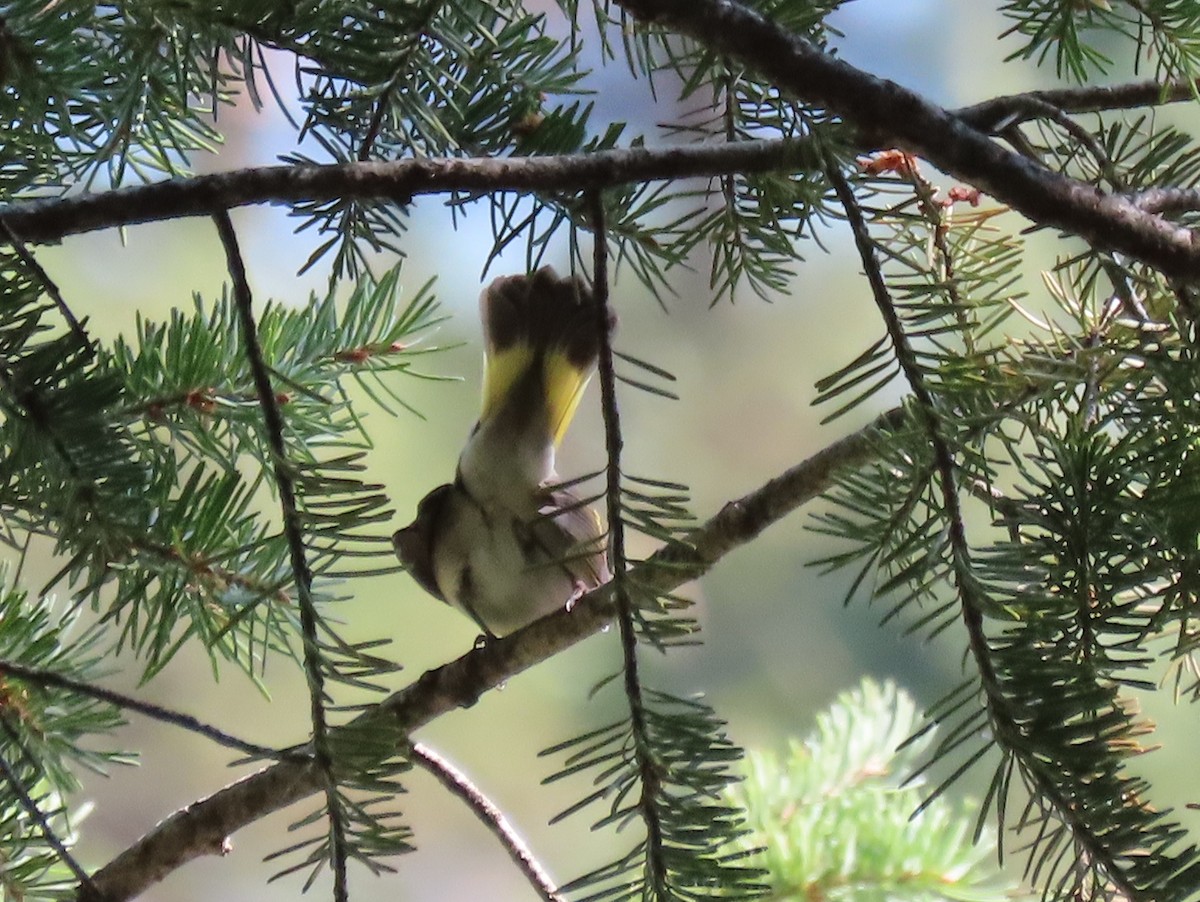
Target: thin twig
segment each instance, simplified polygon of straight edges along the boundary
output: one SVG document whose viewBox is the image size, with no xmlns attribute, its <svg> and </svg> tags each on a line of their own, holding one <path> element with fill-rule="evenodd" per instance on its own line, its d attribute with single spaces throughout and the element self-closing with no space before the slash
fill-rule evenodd
<svg viewBox="0 0 1200 902">
<path fill-rule="evenodd" d="M 1150 80 L 1103 86 L 1086 86 L 1032 91 L 996 97 L 952 111 L 956 116 L 979 130 L 995 134 L 1010 126 L 1041 117 L 1044 103 L 1067 114 L 1098 113 L 1195 100 L 1197 87 L 1196 83 L 1185 81 L 1166 84 Z"/>
<path fill-rule="evenodd" d="M 1014 544 L 1020 543 L 1021 537 L 1019 525 L 1022 511 L 1022 505 L 1014 499 L 1010 498 L 990 483 L 978 477 L 966 479 L 964 487 L 976 498 L 986 504 L 993 513 L 998 515 L 1002 523 L 1006 526 L 1010 541 Z"/>
<path fill-rule="evenodd" d="M 0 234 L 14 249 L 18 256 L 33 273 L 57 307 L 80 344 L 91 353 L 91 343 L 86 331 L 66 302 L 58 286 L 28 248 L 25 243 L 4 218 L 0 215 Z"/>
<path fill-rule="evenodd" d="M 874 459 L 887 432 L 904 429 L 909 415 L 898 407 L 882 415 L 866 427 L 830 445 L 746 495 L 730 502 L 690 534 L 686 543 L 668 545 L 629 571 L 629 579 L 650 591 L 667 592 L 703 575 L 718 561 L 830 487 L 838 474 Z M 609 583 L 583 595 L 569 612 L 563 609 L 422 675 L 416 681 L 365 712 L 345 729 L 361 729 L 372 723 L 407 734 L 449 712 L 475 703 L 482 693 L 511 681 L 516 675 L 591 636 L 611 621 L 613 610 Z M 108 902 L 124 902 L 135 897 L 185 863 L 208 852 L 212 844 L 263 817 L 321 790 L 323 773 L 311 761 L 273 764 L 173 813 L 93 876 Z"/>
<path fill-rule="evenodd" d="M 389 82 L 375 99 L 373 112 L 361 145 L 356 154 L 356 159 L 360 162 L 369 161 L 374 143 L 380 133 L 393 88 L 393 82 Z"/>
<path fill-rule="evenodd" d="M 930 227 L 933 246 L 937 260 L 930 265 L 939 284 L 944 286 L 948 301 L 960 328 L 959 332 L 967 358 L 975 357 L 976 349 L 973 331 L 956 272 L 956 261 L 948 239 L 950 211 L 936 201 L 937 189 L 914 165 L 901 169 L 899 174 L 912 184 L 918 208 Z"/>
<path fill-rule="evenodd" d="M 57 422 L 47 412 L 47 403 L 39 385 L 27 385 L 17 380 L 7 367 L 8 361 L 0 359 L 0 387 L 27 415 L 28 421 L 44 434 L 72 480 L 90 489 L 94 489 L 95 483 L 84 474 L 70 449 L 57 428 Z M 80 492 L 77 499 L 80 503 L 88 504 L 92 512 L 97 512 L 99 507 L 89 493 Z"/>
<path fill-rule="evenodd" d="M 283 418 L 277 402 L 259 340 L 253 312 L 251 292 L 236 236 L 228 212 L 220 211 L 213 216 L 226 255 L 247 356 L 258 394 L 274 466 L 274 476 L 279 492 L 283 518 L 283 531 L 288 544 L 292 571 L 296 581 L 304 649 L 304 663 L 309 692 L 315 762 L 322 774 L 330 827 L 334 878 L 334 897 L 337 902 L 348 902 L 347 865 L 348 854 L 344 818 L 334 773 L 326 720 L 323 663 L 317 640 L 317 616 L 311 590 L 312 577 L 305 553 L 301 518 L 296 499 L 291 467 L 286 456 Z"/>
<path fill-rule="evenodd" d="M 1098 261 L 1109 278 L 1113 288 L 1113 297 L 1116 303 L 1116 311 L 1111 303 L 1108 308 L 1115 314 L 1117 309 L 1127 318 L 1136 321 L 1142 330 L 1157 326 L 1152 320 L 1143 302 L 1138 296 L 1131 284 L 1130 274 L 1122 262 L 1113 255 L 1101 255 Z M 1181 301 L 1181 309 L 1190 314 L 1195 312 L 1188 310 L 1187 305 Z"/>
<path fill-rule="evenodd" d="M 647 885 L 655 894 L 669 896 L 662 824 L 657 806 L 662 792 L 661 769 L 655 760 L 646 717 L 646 709 L 639 672 L 638 639 L 634 619 L 634 604 L 629 588 L 622 507 L 621 456 L 623 445 L 610 332 L 610 316 L 608 308 L 608 271 L 606 217 L 601 193 L 595 190 L 588 199 L 593 238 L 593 286 L 596 324 L 600 345 L 597 371 L 600 386 L 606 450 L 606 500 L 608 527 L 608 555 L 612 577 L 611 583 L 622 649 L 624 693 L 629 706 L 630 726 L 634 739 L 633 754 L 641 787 L 638 805 L 646 830 L 646 857 Z"/>
<path fill-rule="evenodd" d="M 564 902 L 565 898 L 558 892 L 554 882 L 534 856 L 528 845 L 511 825 L 503 813 L 468 777 L 441 755 L 422 743 L 416 742 L 411 745 L 411 755 L 414 761 L 436 778 L 441 785 L 463 801 L 498 839 L 509 856 L 526 877 L 544 902 Z"/>
<path fill-rule="evenodd" d="M 292 751 L 282 751 L 242 740 L 192 716 L 143 701 L 89 682 L 80 681 L 57 673 L 0 659 L 0 676 L 11 676 L 35 685 L 61 689 L 101 701 L 198 734 L 220 745 L 243 753 L 254 758 L 300 761 L 309 760 L 309 754 Z"/>
<path fill-rule="evenodd" d="M 35 532 L 31 527 L 26 530 L 24 542 L 18 546 L 15 531 L 11 523 L 7 522 L 7 517 L 4 526 L 7 533 L 6 543 L 19 552 L 14 570 L 11 576 L 11 585 L 16 586 L 22 585 L 22 577 L 23 573 Z"/>
<path fill-rule="evenodd" d="M 894 305 L 872 242 L 863 212 L 846 177 L 831 158 L 825 171 L 846 214 L 876 306 L 883 320 L 899 365 L 913 393 L 919 418 L 930 442 L 938 475 L 945 514 L 949 527 L 949 539 L 955 559 L 953 570 L 957 575 L 970 565 L 970 551 L 958 496 L 956 468 L 953 454 L 941 430 L 932 393 L 928 387 L 918 359 Z M 997 684 L 981 613 L 970 601 L 960 580 L 959 588 L 970 647 L 976 659 L 984 685 L 990 689 Z"/>
<path fill-rule="evenodd" d="M 92 878 L 81 866 L 55 832 L 47 817 L 3 755 L 0 755 L 0 774 L 31 818 L 36 822 L 44 840 L 53 850 L 60 860 L 72 873 L 79 885 L 82 892 L 95 896 L 97 890 Z M 31 763 L 36 766 L 36 760 L 25 746 L 20 737 L 6 717 L 0 717 L 0 726 L 9 739 Z"/>
<path fill-rule="evenodd" d="M 368 160 L 380 135 L 387 110 L 398 87 L 407 83 L 411 65 L 416 52 L 426 39 L 433 21 L 441 10 L 445 0 L 427 0 L 422 20 L 418 23 L 413 21 L 401 45 L 393 50 L 391 55 L 392 73 L 375 98 L 374 107 L 365 135 L 355 158 L 362 163 Z"/>
</svg>

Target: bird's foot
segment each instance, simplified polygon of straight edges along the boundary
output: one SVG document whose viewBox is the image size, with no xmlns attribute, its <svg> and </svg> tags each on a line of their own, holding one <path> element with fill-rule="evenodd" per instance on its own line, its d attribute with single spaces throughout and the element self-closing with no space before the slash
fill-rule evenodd
<svg viewBox="0 0 1200 902">
<path fill-rule="evenodd" d="M 481 650 L 486 648 L 498 640 L 498 637 L 488 631 L 477 636 L 474 641 L 473 646 L 474 650 Z"/>
<path fill-rule="evenodd" d="M 572 611 L 575 606 L 582 597 L 589 591 L 590 587 L 581 580 L 577 579 L 573 581 L 573 591 L 571 595 L 567 600 L 565 604 L 565 608 L 567 612 Z"/>
</svg>

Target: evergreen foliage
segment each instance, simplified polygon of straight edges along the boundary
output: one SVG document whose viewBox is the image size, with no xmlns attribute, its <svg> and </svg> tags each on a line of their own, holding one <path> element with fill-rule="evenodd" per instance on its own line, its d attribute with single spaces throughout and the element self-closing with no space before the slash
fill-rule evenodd
<svg viewBox="0 0 1200 902">
<path fill-rule="evenodd" d="M 933 736 L 932 730 L 911 741 L 922 720 L 913 698 L 892 684 L 865 680 L 855 691 L 843 693 L 818 719 L 814 730 L 803 742 L 793 742 L 785 756 L 751 751 L 742 766 L 746 778 L 730 791 L 737 802 L 750 813 L 751 830 L 741 845 L 754 852 L 768 874 L 772 900 L 824 898 L 834 900 L 959 900 L 967 902 L 1021 898 L 1020 890 L 997 871 L 990 835 L 981 843 L 975 835 L 976 812 L 943 799 L 925 801 L 920 780 L 913 777 Z"/>
<path fill-rule="evenodd" d="M 607 461 L 592 501 L 607 507 L 612 582 L 580 603 L 610 606 L 622 640 L 620 668 L 596 689 L 620 695 L 624 715 L 547 750 L 562 761 L 553 779 L 586 774 L 593 788 L 563 815 L 599 805 L 598 829 L 637 828 L 628 853 L 544 897 L 583 899 L 751 898 L 783 891 L 860 898 L 995 899 L 997 886 L 944 791 L 976 763 L 993 768 L 979 823 L 1027 829 L 1028 881 L 1050 899 L 1182 900 L 1200 895 L 1200 849 L 1153 787 L 1128 766 L 1151 729 L 1128 694 L 1167 682 L 1196 697 L 1198 359 L 1200 306 L 1194 282 L 1153 254 L 1118 253 L 1118 236 L 1147 227 L 1145 247 L 1169 249 L 1200 222 L 1200 153 L 1190 134 L 1155 117 L 1159 104 L 1193 97 L 1200 68 L 1200 12 L 1179 0 L 1013 0 L 1002 5 L 1015 60 L 1031 60 L 1084 87 L 997 99 L 998 117 L 943 110 L 948 143 L 966 129 L 1007 155 L 989 175 L 992 200 L 961 184 L 944 193 L 927 165 L 896 149 L 887 123 L 857 119 L 861 92 L 890 90 L 876 80 L 786 90 L 778 47 L 830 61 L 832 0 L 560 1 L 557 8 L 514 0 L 380 0 L 298 4 L 138 0 L 116 5 L 16 0 L 0 9 L 0 538 L 15 561 L 44 550 L 61 569 L 45 586 L 28 586 L 19 565 L 7 573 L 0 597 L 0 878 L 6 898 L 109 898 L 71 856 L 78 771 L 127 760 L 107 743 L 125 708 L 175 723 L 296 777 L 250 818 L 319 790 L 322 801 L 296 823 L 303 837 L 276 855 L 281 872 L 333 870 L 335 899 L 348 899 L 347 861 L 381 871 L 412 846 L 412 828 L 394 810 L 412 742 L 388 703 L 344 721 L 340 692 L 378 689 L 397 664 L 379 654 L 380 639 L 346 640 L 337 614 L 363 577 L 393 570 L 390 501 L 363 473 L 375 450 L 362 408 L 401 409 L 440 316 L 430 285 L 404 285 L 400 266 L 376 273 L 378 251 L 403 252 L 410 193 L 368 197 L 350 189 L 367 164 L 451 159 L 467 177 L 445 195 L 456 216 L 488 216 L 495 257 L 519 245 L 531 270 L 559 237 L 596 284 Z M 720 518 L 700 524 L 675 473 L 641 473 L 622 459 L 621 396 L 632 389 L 674 398 L 669 371 L 608 346 L 605 303 L 610 264 L 666 295 L 676 268 L 706 262 L 713 300 L 785 294 L 811 250 L 848 228 L 879 317 L 878 339 L 815 387 L 829 423 L 899 390 L 906 399 L 855 459 L 833 462 L 812 527 L 839 543 L 817 566 L 854 572 L 848 599 L 870 593 L 888 622 L 919 637 L 954 635 L 964 651 L 965 679 L 917 724 L 906 696 L 872 686 L 841 702 L 785 766 L 758 756 L 745 767 L 718 711 L 644 683 L 642 656 L 701 641 L 678 585 L 791 509 L 773 482 L 744 535 L 722 535 Z M 342 173 L 344 197 L 295 189 L 282 200 L 313 241 L 304 265 L 329 271 L 329 291 L 298 306 L 251 299 L 226 209 L 245 201 L 215 192 L 186 214 L 213 216 L 230 262 L 230 290 L 106 344 L 76 318 L 17 224 L 70 206 L 84 190 L 120 200 L 122 185 L 186 176 L 198 154 L 220 148 L 223 105 L 277 103 L 320 151 L 284 158 L 295 174 Z M 260 749 L 184 716 L 99 689 L 103 657 L 124 652 L 150 681 L 187 645 L 265 682 L 268 662 L 291 661 L 308 679 L 312 737 L 290 750 Z M 470 168 L 482 156 L 524 173 L 530 162 L 664 145 L 714 151 L 711 177 L 632 179 L 616 171 L 518 189 Z M 1071 187 L 1082 241 L 1065 242 L 1039 284 L 1021 270 L 1032 231 L 1062 224 L 999 203 L 1017 176 Z M 596 116 L 587 66 L 618 61 L 676 107 L 651 135 Z M 712 37 L 711 24 L 733 13 L 787 32 L 759 58 Z M 793 165 L 743 170 L 721 162 L 720 150 L 756 141 L 789 151 Z M 528 667 L 542 622 L 465 659 Z M 1092 90 L 1095 77 L 1149 66 L 1157 83 Z M 626 551 L 625 531 L 640 531 L 661 549 L 638 562 Z M 267 67 L 280 54 L 295 65 L 287 94 Z M 893 779 L 911 768 L 950 775 L 935 785 Z M 795 785 L 794 816 L 779 814 L 778 780 Z M 429 698 L 450 666 L 413 684 Z M 887 773 L 840 792 L 877 760 Z M 83 212 L 56 237 L 92 227 Z M 151 204 L 121 221 L 165 216 Z M 197 850 L 173 849 L 172 868 Z M 907 875 L 940 873 L 936 887 Z"/>
</svg>

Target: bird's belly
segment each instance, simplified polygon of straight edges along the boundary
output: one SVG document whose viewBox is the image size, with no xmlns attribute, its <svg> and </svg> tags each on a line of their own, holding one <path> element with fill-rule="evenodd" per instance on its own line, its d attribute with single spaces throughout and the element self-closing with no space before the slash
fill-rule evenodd
<svg viewBox="0 0 1200 902">
<path fill-rule="evenodd" d="M 459 512 L 464 522 L 449 533 L 454 537 L 446 544 L 458 546 L 440 548 L 435 556 L 435 572 L 439 588 L 448 602 L 474 619 L 481 627 L 495 635 L 505 635 L 567 604 L 580 588 L 566 566 L 536 541 L 529 527 L 506 511 L 465 508 Z"/>
</svg>

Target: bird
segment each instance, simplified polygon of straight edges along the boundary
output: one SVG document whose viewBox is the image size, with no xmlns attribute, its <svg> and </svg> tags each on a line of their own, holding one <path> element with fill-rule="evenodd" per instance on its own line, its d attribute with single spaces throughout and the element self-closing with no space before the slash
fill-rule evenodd
<svg viewBox="0 0 1200 902">
<path fill-rule="evenodd" d="M 559 483 L 555 454 L 572 420 L 600 354 L 601 330 L 592 292 L 579 276 L 561 277 L 547 265 L 530 274 L 498 277 L 479 296 L 485 355 L 481 413 L 460 454 L 453 481 L 433 488 L 418 504 L 414 521 L 393 534 L 395 554 L 420 587 L 469 616 L 489 640 L 504 636 L 553 611 L 569 606 L 583 593 L 609 580 L 605 528 L 592 505 Z M 606 309 L 603 329 L 612 330 L 616 318 Z"/>
</svg>

